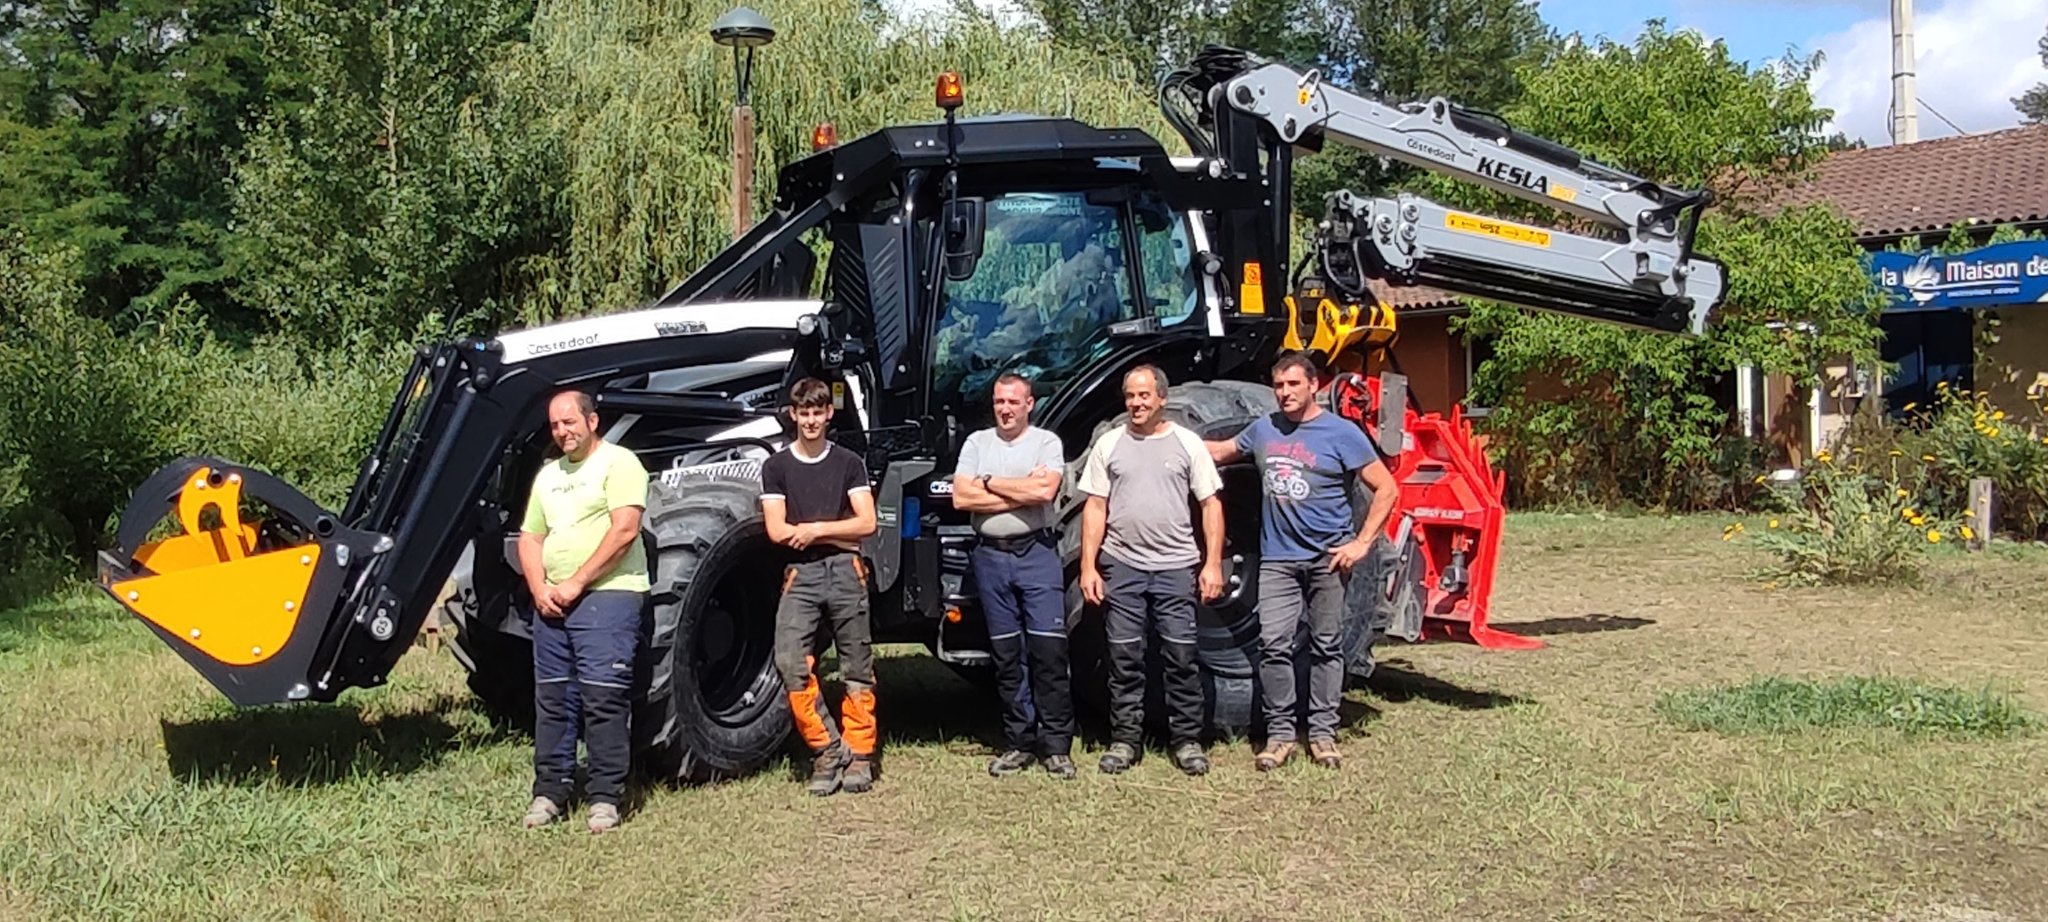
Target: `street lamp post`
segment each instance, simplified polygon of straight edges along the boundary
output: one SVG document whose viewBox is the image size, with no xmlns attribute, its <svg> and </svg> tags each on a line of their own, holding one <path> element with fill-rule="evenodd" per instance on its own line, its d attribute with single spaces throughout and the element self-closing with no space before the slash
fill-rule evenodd
<svg viewBox="0 0 2048 922">
<path fill-rule="evenodd" d="M 751 225 L 751 206 L 754 158 L 754 119 L 751 107 L 751 87 L 755 48 L 770 44 L 776 33 L 764 15 L 746 7 L 736 7 L 723 14 L 712 26 L 709 33 L 716 44 L 732 48 L 737 84 L 737 96 L 732 115 L 732 193 L 734 204 L 734 239 L 744 235 Z"/>
</svg>

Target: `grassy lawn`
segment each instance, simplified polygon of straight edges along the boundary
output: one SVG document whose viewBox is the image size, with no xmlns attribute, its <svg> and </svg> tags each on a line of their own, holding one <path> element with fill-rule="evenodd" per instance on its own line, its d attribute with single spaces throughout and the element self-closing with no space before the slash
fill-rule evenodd
<svg viewBox="0 0 2048 922">
<path fill-rule="evenodd" d="M 1247 746 L 1218 750 L 1210 777 L 1182 778 L 1159 753 L 1119 779 L 1095 774 L 1090 744 L 1077 782 L 985 776 L 994 705 L 918 651 L 890 650 L 880 676 L 887 768 L 876 793 L 811 800 L 784 771 L 712 788 L 651 790 L 618 834 L 593 839 L 576 824 L 531 834 L 516 827 L 529 779 L 530 740 L 498 731 L 468 702 L 453 658 L 414 651 L 385 688 L 320 708 L 236 713 L 139 625 L 85 591 L 0 616 L 0 738 L 15 741 L 0 782 L 0 917 L 123 919 L 1235 919 L 1840 919 L 1983 922 L 2048 918 L 2048 731 L 1951 734 L 1810 718 L 1874 687 L 1896 699 L 1900 682 L 2012 697 L 2029 712 L 2048 715 L 2048 552 L 1942 553 L 1919 587 L 1767 590 L 1746 576 L 1758 552 L 1720 539 L 1721 521 L 1532 516 L 1512 518 L 1494 622 L 1547 641 L 1542 651 L 1501 654 L 1458 645 L 1392 646 L 1382 675 L 1348 695 L 1347 769 L 1333 774 L 1300 762 L 1270 778 L 1254 772 Z M 1815 686 L 1824 708 L 1735 733 L 1683 729 L 1663 711 L 1737 706 L 1688 693 L 1723 686 L 1797 705 L 1766 678 L 1876 681 Z"/>
</svg>

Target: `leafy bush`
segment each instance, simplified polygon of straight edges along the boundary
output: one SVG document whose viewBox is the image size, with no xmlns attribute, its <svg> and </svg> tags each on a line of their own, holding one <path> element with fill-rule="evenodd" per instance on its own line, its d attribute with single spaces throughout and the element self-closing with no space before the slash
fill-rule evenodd
<svg viewBox="0 0 2048 922">
<path fill-rule="evenodd" d="M 1939 386 L 1933 407 L 1904 406 L 1911 420 L 1906 425 L 1860 418 L 1847 434 L 1845 463 L 1855 469 L 1895 481 L 1917 509 L 1943 511 L 1951 517 L 1967 519 L 1969 482 L 1977 477 L 1992 480 L 1999 531 L 2018 540 L 2048 540 L 2048 437 L 2015 422 L 1982 394 Z M 1960 527 L 1981 528 L 1983 523 L 1964 521 Z"/>
<path fill-rule="evenodd" d="M 1679 692 L 1661 696 L 1655 709 L 1668 720 L 1687 730 L 1710 730 L 1728 734 L 1783 733 L 1832 728 L 1869 727 L 1898 730 L 1910 734 L 1935 734 L 1988 738 L 2016 736 L 2038 728 L 2042 720 L 2010 696 L 1985 690 L 1973 692 L 1904 679 L 1853 676 L 1821 681 L 1769 677 L 1730 687 Z"/>
<path fill-rule="evenodd" d="M 1917 579 L 1927 548 L 1955 535 L 1957 531 L 1909 504 L 1909 492 L 1890 480 L 1835 465 L 1825 452 L 1805 474 L 1801 502 L 1757 533 L 1756 542 L 1778 558 L 1759 574 L 1776 582 L 1799 585 L 1868 583 Z M 1730 538 L 1742 529 L 1731 525 Z"/>
<path fill-rule="evenodd" d="M 13 238 L 0 237 L 0 404 L 0 497 L 0 563 L 10 583 L 0 587 L 0 605 L 47 587 L 51 576 L 87 567 L 136 487 L 159 466 L 181 455 L 205 453 L 260 467 L 304 488 L 317 500 L 333 506 L 343 497 L 404 366 L 400 355 L 319 356 L 275 340 L 238 348 L 215 339 L 188 309 L 171 309 L 152 327 L 122 335 L 104 321 L 79 313 L 64 254 L 33 254 Z"/>
</svg>

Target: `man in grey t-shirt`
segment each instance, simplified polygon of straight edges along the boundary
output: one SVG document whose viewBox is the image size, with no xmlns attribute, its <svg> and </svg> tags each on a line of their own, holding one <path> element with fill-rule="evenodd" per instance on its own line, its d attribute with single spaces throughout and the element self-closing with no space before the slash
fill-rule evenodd
<svg viewBox="0 0 2048 922">
<path fill-rule="evenodd" d="M 1063 570 L 1053 535 L 1051 503 L 1058 496 L 1064 462 L 1063 445 L 1056 434 L 1029 424 L 1034 401 L 1030 381 L 1016 374 L 1003 374 L 993 385 L 992 403 L 996 426 L 971 433 L 962 446 L 954 476 L 953 503 L 959 509 L 971 512 L 978 539 L 971 560 L 990 640 L 1004 716 L 1006 749 L 988 765 L 995 776 L 1016 775 L 1041 756 L 1048 772 L 1068 780 L 1076 775 L 1070 752 L 1075 728 L 1069 681 Z"/>
<path fill-rule="evenodd" d="M 1161 370 L 1147 364 L 1126 374 L 1123 385 L 1129 424 L 1102 433 L 1089 450 L 1078 487 L 1085 494 L 1079 587 L 1089 603 L 1105 604 L 1112 745 L 1099 762 L 1102 772 L 1119 773 L 1134 764 L 1140 751 L 1147 633 L 1155 625 L 1161 641 L 1166 718 L 1175 764 L 1188 774 L 1205 774 L 1209 762 L 1200 742 L 1203 702 L 1196 657 L 1195 600 L 1197 585 L 1203 602 L 1220 597 L 1223 526 L 1219 474 L 1199 435 L 1162 419 L 1168 384 Z M 1186 499 L 1192 494 L 1202 508 L 1202 546 L 1198 549 Z"/>
</svg>

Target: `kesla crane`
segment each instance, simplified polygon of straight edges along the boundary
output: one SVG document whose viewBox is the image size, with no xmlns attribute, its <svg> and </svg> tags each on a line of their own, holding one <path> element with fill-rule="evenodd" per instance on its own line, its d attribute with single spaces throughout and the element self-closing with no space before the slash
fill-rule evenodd
<svg viewBox="0 0 2048 922">
<path fill-rule="evenodd" d="M 1362 674 L 1380 633 L 1463 635 L 1487 643 L 1483 609 L 1499 533 L 1499 485 L 1460 420 L 1418 416 L 1404 408 L 1399 375 L 1370 373 L 1393 324 L 1364 283 L 1419 284 L 1658 331 L 1697 334 L 1720 296 L 1720 267 L 1689 252 L 1695 218 L 1708 199 L 1627 175 L 1440 101 L 1391 109 L 1241 53 L 1213 48 L 1161 86 L 1162 103 L 1196 156 L 1176 159 L 1144 131 L 1038 117 L 960 118 L 965 88 L 950 74 L 938 82 L 943 121 L 899 125 L 820 150 L 781 169 L 774 206 L 752 229 L 671 291 L 642 308 L 421 347 L 342 510 L 330 512 L 264 472 L 208 455 L 173 460 L 138 488 L 100 565 L 100 584 L 236 704 L 332 699 L 346 688 L 378 685 L 437 608 L 458 627 L 451 644 L 487 706 L 513 717 L 531 713 L 527 601 L 512 548 L 527 489 L 546 452 L 544 403 L 557 388 L 593 393 L 606 438 L 635 451 L 658 476 L 644 521 L 654 578 L 634 722 L 639 763 L 653 774 L 696 781 L 755 771 L 784 746 L 792 723 L 769 653 L 780 556 L 760 525 L 758 463 L 790 438 L 780 396 L 801 376 L 828 380 L 841 404 L 830 436 L 866 459 L 882 530 L 867 542 L 876 641 L 925 643 L 942 661 L 972 671 L 988 662 L 987 633 L 965 563 L 973 532 L 948 497 L 952 467 L 964 434 L 988 421 L 988 385 L 1001 371 L 1024 371 L 1039 391 L 1034 422 L 1061 435 L 1072 466 L 1100 428 L 1118 424 L 1120 375 L 1140 362 L 1162 367 L 1173 381 L 1168 414 L 1208 437 L 1225 437 L 1274 406 L 1264 374 L 1282 347 L 1309 344 L 1343 371 L 1329 392 L 1333 407 L 1372 430 L 1404 483 L 1403 514 L 1347 600 L 1347 656 Z M 1482 218 L 1409 197 L 1333 196 L 1313 249 L 1316 282 L 1287 293 L 1289 233 L 1293 153 L 1333 139 L 1554 205 L 1614 233 L 1612 240 Z M 1257 474 L 1226 470 L 1228 592 L 1200 611 L 1199 655 L 1216 730 L 1242 733 L 1255 719 Z M 1077 684 L 1099 684 L 1100 617 L 1070 591 Z M 1073 567 L 1080 529 L 1067 527 L 1061 554 Z M 1313 329 L 1289 321 L 1296 304 L 1314 307 Z M 1057 509 L 1070 524 L 1081 506 L 1070 490 Z"/>
<path fill-rule="evenodd" d="M 1336 373 L 1327 394 L 1329 406 L 1376 434 L 1402 488 L 1402 500 L 1389 525 L 1389 539 L 1403 554 L 1389 583 L 1390 632 L 1412 640 L 1423 635 L 1463 638 L 1490 647 L 1536 647 L 1541 643 L 1485 626 L 1503 519 L 1504 480 L 1488 463 L 1460 409 L 1447 418 L 1412 410 L 1399 374 L 1375 377 L 1396 337 L 1396 317 L 1370 290 L 1368 278 L 1392 285 L 1428 285 L 1450 292 L 1668 333 L 1701 334 L 1723 291 L 1723 267 L 1691 252 L 1700 211 L 1712 202 L 1711 192 L 1674 189 L 1602 164 L 1551 141 L 1517 131 L 1498 118 L 1459 107 L 1440 97 L 1398 108 L 1325 84 L 1314 70 L 1305 72 L 1233 49 L 1210 47 L 1161 83 L 1161 106 L 1188 143 L 1212 169 L 1262 175 L 1275 195 L 1270 227 L 1241 232 L 1263 246 L 1289 240 L 1294 151 L 1319 151 L 1331 141 L 1562 210 L 1601 237 L 1516 223 L 1451 209 L 1414 194 L 1368 197 L 1344 190 L 1329 194 L 1310 255 L 1285 303 L 1290 322 L 1283 345 L 1319 353 Z M 1261 298 L 1258 268 L 1245 265 L 1244 301 Z M 1265 250 L 1266 261 L 1279 268 L 1283 251 Z"/>
</svg>

